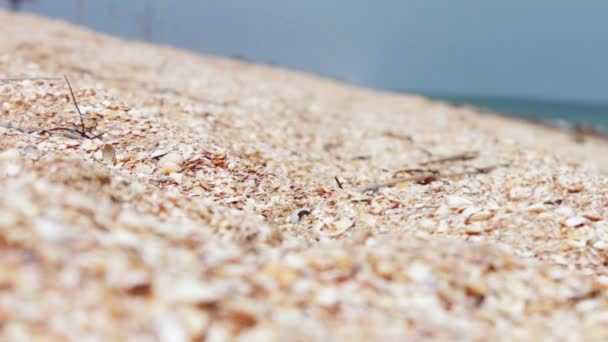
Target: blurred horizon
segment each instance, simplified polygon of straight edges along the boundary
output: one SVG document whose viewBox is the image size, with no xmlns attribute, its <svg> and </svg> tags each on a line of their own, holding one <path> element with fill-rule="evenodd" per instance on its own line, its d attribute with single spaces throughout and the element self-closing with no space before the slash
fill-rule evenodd
<svg viewBox="0 0 608 342">
<path fill-rule="evenodd" d="M 419 94 L 448 101 L 482 103 L 488 98 L 551 103 L 554 111 L 561 108 L 555 104 L 567 104 L 571 113 L 554 113 L 576 120 L 577 113 L 608 113 L 608 39 L 607 2 L 603 0 L 588 0 L 584 4 L 561 0 L 513 1 L 496 3 L 479 0 L 464 0 L 457 2 L 442 0 L 381 0 L 373 3 L 361 0 L 328 2 L 311 0 L 305 3 L 295 3 L 272 0 L 245 2 L 236 0 L 212 1 L 183 0 L 178 3 L 160 0 L 102 1 L 80 0 L 37 0 L 24 3 L 23 10 L 88 26 L 93 30 L 132 39 L 139 39 L 183 48 L 210 55 L 228 57 L 242 57 L 254 63 L 269 64 L 310 73 L 375 89 Z M 8 2 L 1 2 L 0 8 L 8 8 Z M 605 118 L 598 118 L 594 123 L 607 122 Z M 510 106 L 521 112 L 524 107 Z"/>
</svg>

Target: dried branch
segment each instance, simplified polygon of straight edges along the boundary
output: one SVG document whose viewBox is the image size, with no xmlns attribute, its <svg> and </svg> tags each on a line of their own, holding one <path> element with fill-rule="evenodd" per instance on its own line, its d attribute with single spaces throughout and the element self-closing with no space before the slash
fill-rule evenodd
<svg viewBox="0 0 608 342">
<path fill-rule="evenodd" d="M 69 81 L 66 75 L 64 75 L 64 77 L 70 91 L 74 106 L 75 106 L 77 111 L 79 115 L 81 126 L 81 133 L 85 138 L 86 136 L 86 128 L 84 122 L 83 115 L 77 103 L 73 90 Z"/>
<path fill-rule="evenodd" d="M 341 189 L 343 189 L 343 186 L 342 181 L 341 183 L 339 179 L 336 175 L 334 178 L 334 179 L 337 184 L 337 186 Z"/>
<path fill-rule="evenodd" d="M 493 165 L 485 167 L 475 168 L 471 171 L 466 171 L 446 174 L 442 174 L 438 172 L 434 173 L 424 173 L 424 174 L 407 177 L 398 178 L 387 182 L 372 184 L 356 191 L 363 193 L 374 192 L 385 187 L 393 187 L 400 183 L 409 182 L 413 182 L 421 184 L 428 184 L 436 180 L 458 178 L 471 175 L 486 174 L 500 166 L 508 166 L 504 164 L 497 165 Z"/>
<path fill-rule="evenodd" d="M 396 178 L 405 173 L 409 174 L 412 173 L 422 173 L 439 174 L 439 171 L 434 169 L 426 169 L 414 168 L 410 168 L 408 169 L 404 169 L 398 170 L 393 173 L 393 178 Z"/>
<path fill-rule="evenodd" d="M 408 135 L 406 135 L 395 133 L 391 131 L 386 131 L 381 135 L 388 137 L 400 140 L 404 140 L 408 142 L 413 143 L 414 141 L 412 137 Z"/>
<path fill-rule="evenodd" d="M 27 130 L 9 125 L 7 128 L 14 129 L 21 132 L 30 134 L 34 133 L 51 135 L 55 132 L 62 132 L 63 135 L 69 138 L 76 139 L 80 138 L 93 139 L 99 138 L 106 133 L 93 134 L 92 131 L 97 125 L 96 121 L 93 126 L 87 127 L 84 121 L 84 116 L 78 104 L 72 87 L 66 75 L 62 78 L 52 77 L 38 77 L 16 78 L 0 78 L 0 81 L 10 82 L 14 81 L 35 80 L 65 80 L 66 83 L 69 89 L 72 101 L 75 107 L 80 119 L 79 125 L 74 125 L 76 128 L 64 127 L 56 127 L 44 129 Z"/>
<path fill-rule="evenodd" d="M 451 156 L 445 157 L 429 160 L 425 162 L 420 163 L 421 166 L 425 166 L 435 164 L 441 164 L 450 162 L 461 161 L 465 161 L 472 160 L 478 157 L 479 156 L 479 152 L 475 151 L 466 151 L 468 152 L 461 153 Z"/>
</svg>

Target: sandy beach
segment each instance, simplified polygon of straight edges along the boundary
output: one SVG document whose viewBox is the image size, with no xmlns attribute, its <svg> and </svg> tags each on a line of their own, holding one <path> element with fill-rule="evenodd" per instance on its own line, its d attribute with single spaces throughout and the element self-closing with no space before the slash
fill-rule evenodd
<svg viewBox="0 0 608 342">
<path fill-rule="evenodd" d="M 467 340 L 608 340 L 608 188 L 607 140 L 590 137 L 579 143 L 570 134 L 517 120 L 411 96 L 372 91 L 300 73 L 105 36 L 58 21 L 0 12 L 0 155 L 0 340 L 13 341 L 147 341 L 188 341 Z M 74 99 L 63 76 L 67 77 L 74 92 Z M 7 80 L 44 77 L 52 79 Z"/>
</svg>

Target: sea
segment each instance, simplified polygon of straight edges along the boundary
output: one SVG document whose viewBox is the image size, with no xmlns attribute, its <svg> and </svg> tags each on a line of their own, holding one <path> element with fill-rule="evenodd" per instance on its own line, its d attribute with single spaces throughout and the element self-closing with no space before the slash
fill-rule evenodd
<svg viewBox="0 0 608 342">
<path fill-rule="evenodd" d="M 568 123 L 574 126 L 591 127 L 601 131 L 608 132 L 608 104 L 590 103 L 580 103 L 568 101 L 523 98 L 511 97 L 470 95 L 463 95 L 432 93 L 425 93 L 423 92 L 419 94 L 433 99 L 453 104 L 476 107 L 484 111 L 488 111 L 518 117 L 537 120 L 551 124 L 559 125 L 564 123 Z"/>
</svg>

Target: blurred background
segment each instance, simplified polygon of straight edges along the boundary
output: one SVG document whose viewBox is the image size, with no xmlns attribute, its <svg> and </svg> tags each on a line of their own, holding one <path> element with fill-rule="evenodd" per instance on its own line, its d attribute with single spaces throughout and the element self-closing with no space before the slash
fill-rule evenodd
<svg viewBox="0 0 608 342">
<path fill-rule="evenodd" d="M 0 0 L 0 8 L 33 12 L 88 26 L 94 30 L 129 38 L 161 43 L 213 55 L 242 58 L 251 61 L 305 71 L 351 83 L 384 90 L 415 93 L 455 103 L 479 106 L 503 113 L 608 128 L 608 1 L 526 0 L 495 1 L 475 0 L 365 0 L 333 1 L 319 0 L 297 1 L 271 0 L 177 0 Z"/>
</svg>

